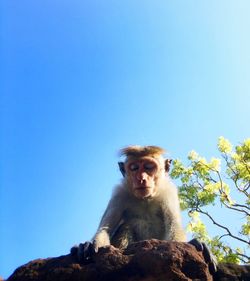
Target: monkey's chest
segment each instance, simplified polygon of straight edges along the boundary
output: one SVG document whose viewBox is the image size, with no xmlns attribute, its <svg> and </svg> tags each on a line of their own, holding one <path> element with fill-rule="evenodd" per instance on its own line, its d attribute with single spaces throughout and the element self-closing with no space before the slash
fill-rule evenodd
<svg viewBox="0 0 250 281">
<path fill-rule="evenodd" d="M 135 236 L 135 240 L 140 241 L 138 240 L 153 239 L 151 238 L 160 239 L 164 239 L 165 234 L 164 229 L 164 224 L 162 220 L 155 216 L 151 218 L 145 219 L 136 218 L 131 221 Z"/>
<path fill-rule="evenodd" d="M 138 241 L 143 240 L 155 238 L 156 239 L 164 239 L 166 235 L 165 236 L 165 231 L 163 215 L 160 209 L 153 209 L 149 210 L 145 209 L 145 210 L 139 209 L 141 210 L 133 210 L 133 212 L 128 210 L 124 212 L 123 217 L 123 223 L 121 224 L 113 238 L 120 241 L 125 239 L 127 244 Z"/>
</svg>

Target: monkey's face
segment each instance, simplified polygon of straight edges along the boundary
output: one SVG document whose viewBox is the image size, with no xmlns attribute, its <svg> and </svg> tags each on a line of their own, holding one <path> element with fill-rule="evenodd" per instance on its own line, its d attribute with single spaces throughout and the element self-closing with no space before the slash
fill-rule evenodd
<svg viewBox="0 0 250 281">
<path fill-rule="evenodd" d="M 157 190 L 158 182 L 164 175 L 165 177 L 164 167 L 162 167 L 161 163 L 156 159 L 152 157 L 144 157 L 137 159 L 132 159 L 125 164 L 125 170 L 128 183 L 131 191 L 137 198 L 142 199 L 148 197 L 153 197 Z"/>
</svg>

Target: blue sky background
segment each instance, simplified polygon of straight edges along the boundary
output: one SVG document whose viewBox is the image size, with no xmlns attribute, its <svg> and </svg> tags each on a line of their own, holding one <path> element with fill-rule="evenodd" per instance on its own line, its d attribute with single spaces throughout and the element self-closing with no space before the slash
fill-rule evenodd
<svg viewBox="0 0 250 281">
<path fill-rule="evenodd" d="M 61 0 L 23 1 L 3 0 L 0 5 L 1 21 L 0 71 L 1 111 L 1 127 L 0 150 L 1 155 L 0 194 L 1 205 L 0 218 L 0 276 L 7 277 L 17 267 L 33 259 L 51 257 L 67 254 L 72 245 L 92 238 L 114 186 L 119 182 L 120 176 L 117 165 L 117 152 L 121 147 L 131 144 L 151 144 L 163 146 L 169 151 L 170 157 L 184 160 L 189 151 L 194 149 L 208 158 L 216 155 L 217 138 L 222 135 L 237 144 L 250 136 L 250 76 L 250 39 L 249 35 L 250 19 L 250 1 L 196 1 L 192 0 L 162 1 Z"/>
</svg>

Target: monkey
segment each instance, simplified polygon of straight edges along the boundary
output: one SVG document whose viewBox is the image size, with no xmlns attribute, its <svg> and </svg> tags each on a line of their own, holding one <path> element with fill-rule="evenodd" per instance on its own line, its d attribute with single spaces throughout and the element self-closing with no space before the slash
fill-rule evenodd
<svg viewBox="0 0 250 281">
<path fill-rule="evenodd" d="M 111 245 L 122 250 L 126 249 L 131 243 L 149 239 L 155 239 L 171 241 L 187 242 L 186 234 L 182 226 L 180 206 L 177 188 L 170 179 L 168 174 L 170 169 L 171 160 L 163 157 L 165 150 L 157 146 L 128 146 L 120 150 L 120 156 L 125 157 L 125 161 L 117 163 L 123 178 L 120 184 L 116 186 L 106 209 L 102 217 L 96 233 L 90 242 L 86 242 L 72 248 L 70 253 L 78 256 L 79 260 L 86 261 L 91 260 L 92 255 L 97 252 L 101 247 L 105 247 Z M 209 259 L 210 252 L 206 246 L 195 239 L 189 242 L 194 245 L 200 250 L 204 250 Z"/>
<path fill-rule="evenodd" d="M 97 231 L 92 240 L 95 253 L 101 247 L 112 245 L 120 249 L 124 249 L 133 242 L 154 238 L 164 240 L 172 240 L 186 242 L 186 236 L 181 223 L 180 207 L 177 190 L 175 186 L 171 181 L 168 175 L 171 161 L 168 159 L 164 159 L 162 155 L 165 151 L 161 148 L 156 146 L 130 146 L 120 150 L 120 155 L 126 157 L 124 162 L 119 162 L 119 168 L 123 176 L 121 184 L 116 187 L 104 213 Z"/>
</svg>

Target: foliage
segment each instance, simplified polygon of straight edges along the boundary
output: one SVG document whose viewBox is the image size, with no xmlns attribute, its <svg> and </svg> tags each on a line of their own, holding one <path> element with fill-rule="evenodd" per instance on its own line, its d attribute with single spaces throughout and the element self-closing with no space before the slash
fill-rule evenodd
<svg viewBox="0 0 250 281">
<path fill-rule="evenodd" d="M 245 140 L 244 142 L 234 148 L 228 140 L 221 136 L 218 141 L 218 149 L 221 155 L 221 159 L 213 158 L 209 161 L 199 155 L 195 151 L 191 151 L 188 156 L 188 165 L 184 165 L 179 159 L 173 161 L 173 168 L 171 172 L 171 177 L 180 180 L 180 197 L 182 209 L 187 210 L 190 217 L 188 229 L 195 237 L 205 242 L 220 262 L 246 263 L 250 263 L 250 256 L 248 252 L 250 245 L 250 197 L 249 193 L 250 187 L 250 139 Z M 228 225 L 225 225 L 221 216 L 217 215 L 220 211 L 217 206 L 217 212 L 215 215 L 211 206 L 218 205 L 227 212 L 227 216 L 239 214 L 239 222 L 237 231 Z M 209 235 L 206 227 L 203 221 L 207 217 L 208 221 L 214 224 L 220 234 L 213 237 Z M 228 245 L 232 238 L 239 247 L 233 247 Z"/>
</svg>

